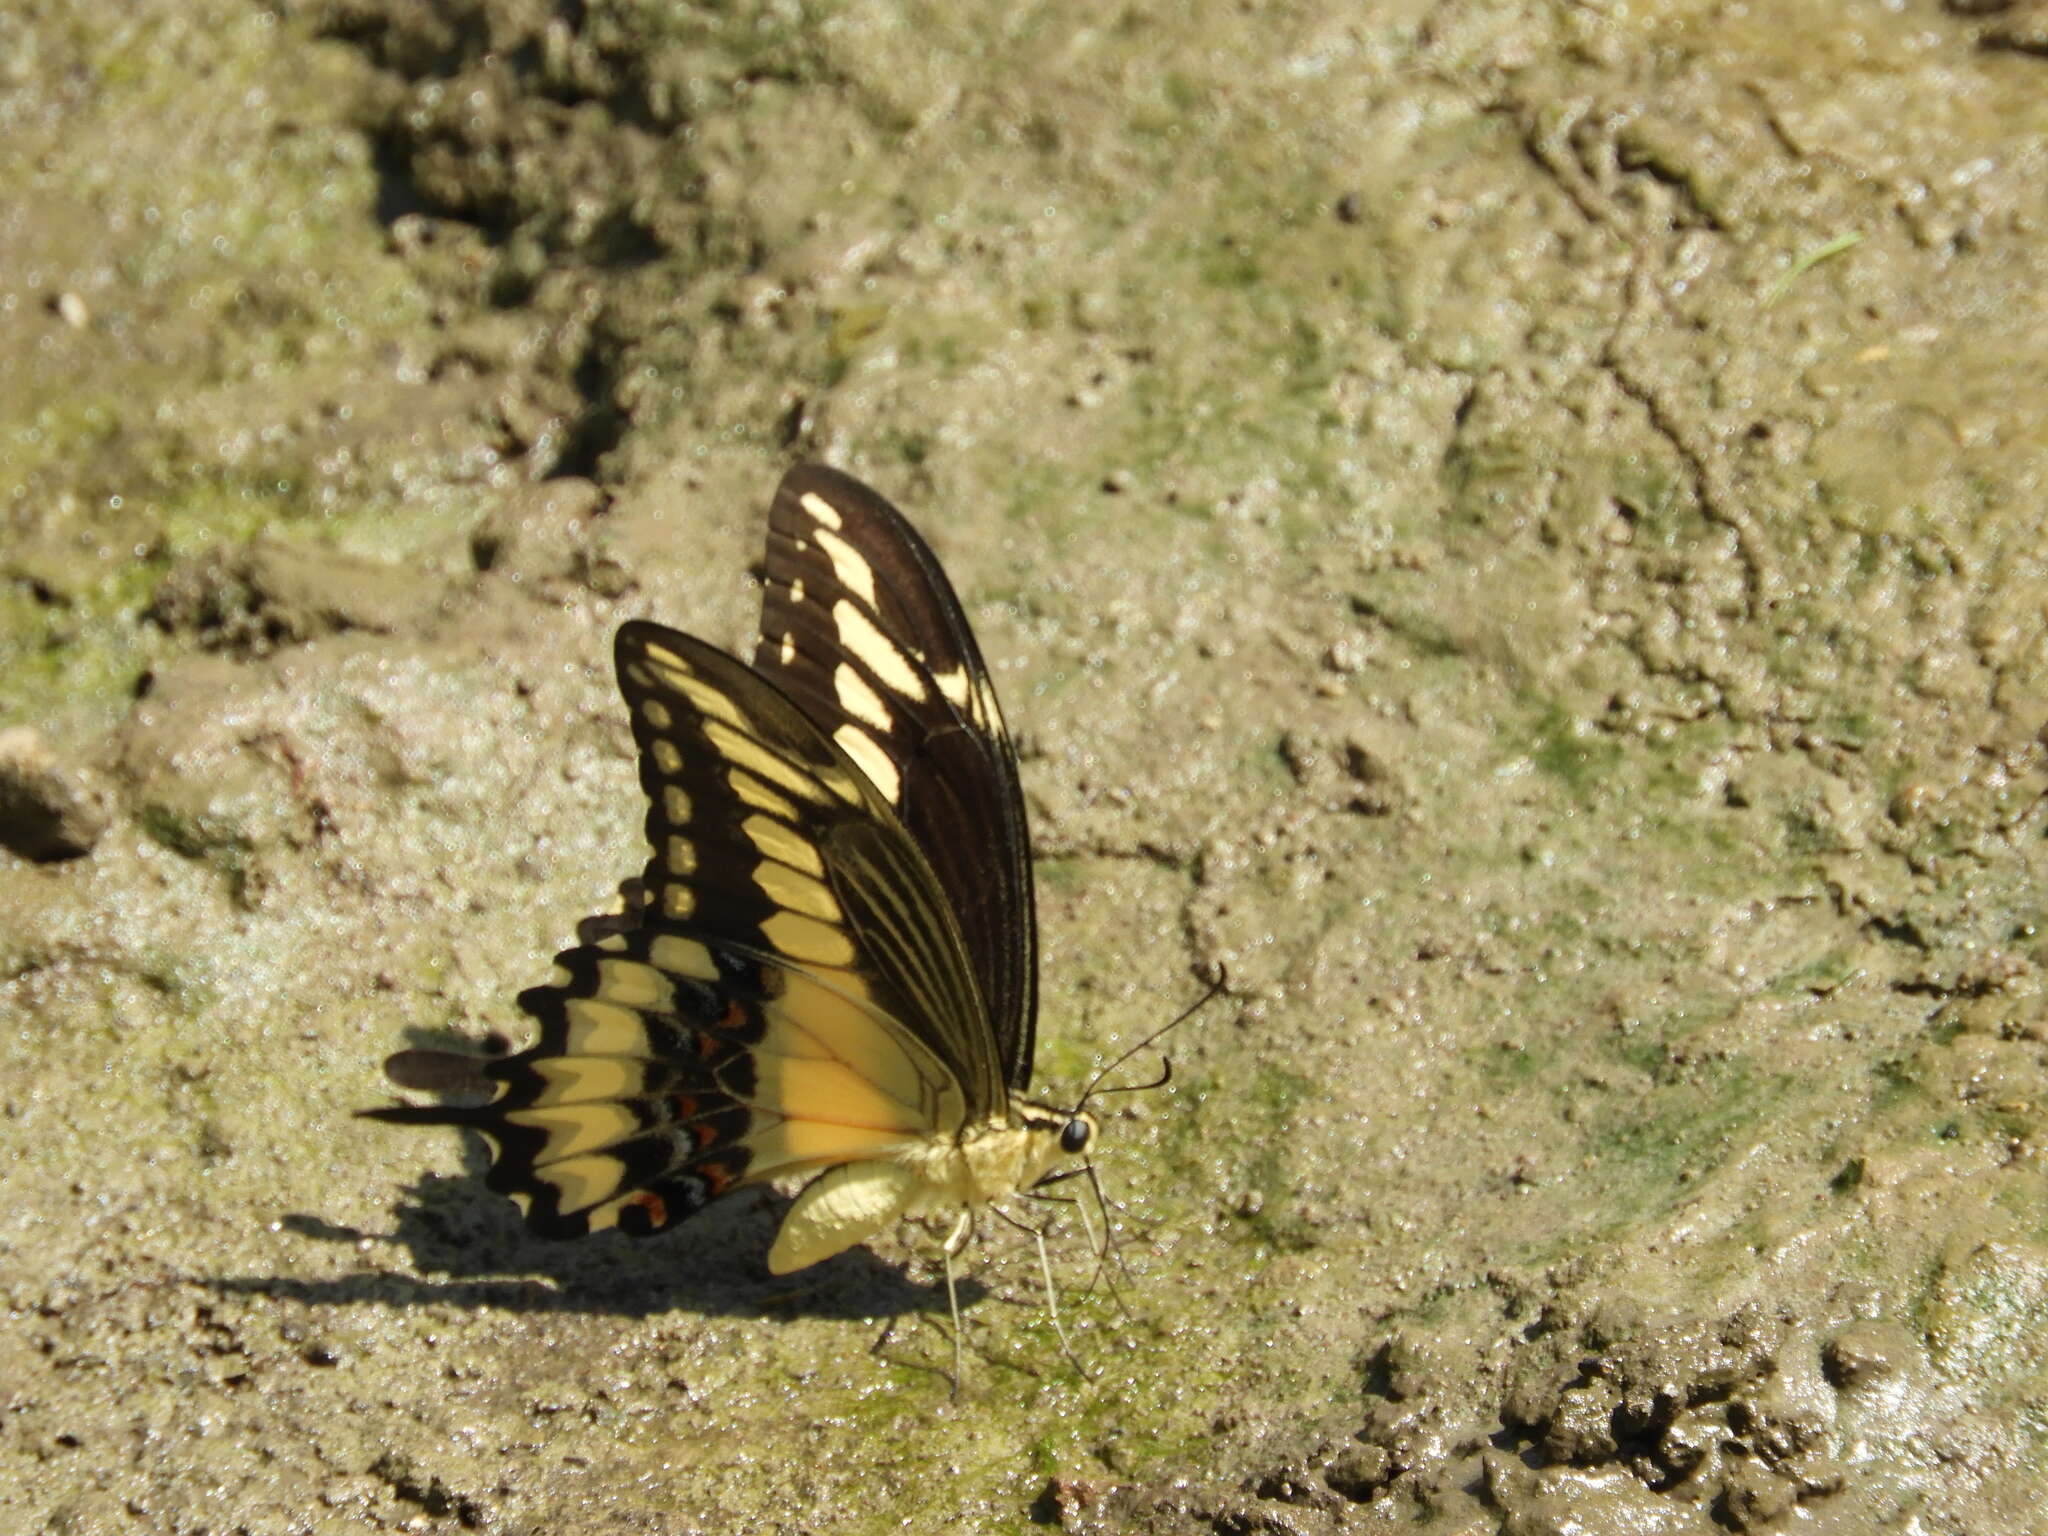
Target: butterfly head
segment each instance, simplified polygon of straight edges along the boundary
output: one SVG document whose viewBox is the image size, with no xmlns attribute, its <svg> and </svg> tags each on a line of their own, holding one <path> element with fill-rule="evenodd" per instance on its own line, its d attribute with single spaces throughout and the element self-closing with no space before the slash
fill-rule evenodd
<svg viewBox="0 0 2048 1536">
<path fill-rule="evenodd" d="M 1046 1182 L 1055 1182 L 1081 1170 L 1056 1168 L 1056 1164 L 1067 1158 L 1085 1158 L 1099 1131 L 1099 1122 L 1087 1110 L 1062 1108 L 1030 1101 L 1016 1101 L 1026 1141 L 1025 1170 L 1018 1187 L 1027 1189 Z"/>
<path fill-rule="evenodd" d="M 1094 1075 L 1073 1109 L 1063 1109 L 1028 1101 L 1016 1101 L 1026 1133 L 1032 1139 L 1031 1176 L 1021 1187 L 1035 1188 L 1084 1173 L 1093 1181 L 1092 1163 L 1087 1155 L 1100 1128 L 1098 1119 L 1086 1109 L 1089 1102 L 1101 1094 L 1147 1092 L 1166 1086 L 1172 1079 L 1171 1061 L 1162 1056 L 1160 1074 L 1146 1082 L 1104 1086 L 1104 1079 L 1186 1020 L 1221 992 L 1228 979 L 1219 965 L 1217 979 L 1204 996 L 1167 1024 L 1128 1048 Z M 1080 1167 L 1049 1171 L 1055 1156 L 1080 1157 Z"/>
</svg>

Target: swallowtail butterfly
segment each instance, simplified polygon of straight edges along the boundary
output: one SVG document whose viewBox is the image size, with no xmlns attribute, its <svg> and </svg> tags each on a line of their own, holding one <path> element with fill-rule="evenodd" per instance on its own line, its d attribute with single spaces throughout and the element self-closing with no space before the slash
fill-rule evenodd
<svg viewBox="0 0 2048 1536">
<path fill-rule="evenodd" d="M 751 668 L 699 639 L 638 619 L 616 633 L 616 669 L 636 742 L 651 855 L 628 913 L 585 923 L 582 944 L 558 955 L 555 979 L 518 997 L 539 1028 L 531 1048 L 494 1058 L 414 1049 L 391 1057 L 386 1072 L 402 1088 L 488 1092 L 488 1103 L 387 1106 L 365 1112 L 386 1122 L 473 1127 L 495 1144 L 489 1184 L 517 1201 L 537 1233 L 565 1237 L 608 1226 L 646 1234 L 674 1225 L 733 1189 L 809 1174 L 767 1256 L 774 1273 L 795 1271 L 860 1243 L 900 1216 L 956 1205 L 965 1209 L 945 1249 L 947 1266 L 974 1210 L 1032 1187 L 1094 1140 L 1095 1117 L 1026 1098 L 1035 1042 L 1036 942 L 1028 832 L 1013 749 L 969 623 L 930 549 L 897 510 L 863 483 L 821 466 L 789 472 L 770 510 L 760 636 Z"/>
</svg>

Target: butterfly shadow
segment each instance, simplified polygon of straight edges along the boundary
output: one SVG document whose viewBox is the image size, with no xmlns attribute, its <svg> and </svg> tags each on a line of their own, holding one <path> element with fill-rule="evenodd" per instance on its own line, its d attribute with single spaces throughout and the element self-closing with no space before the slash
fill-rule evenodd
<svg viewBox="0 0 2048 1536">
<path fill-rule="evenodd" d="M 470 1149 L 471 1171 L 461 1176 L 426 1175 L 407 1191 L 392 1232 L 381 1236 L 300 1212 L 283 1216 L 278 1225 L 299 1237 L 348 1246 L 373 1256 L 380 1247 L 404 1248 L 411 1261 L 406 1268 L 371 1263 L 356 1272 L 327 1279 L 253 1275 L 213 1277 L 203 1282 L 219 1293 L 262 1295 L 311 1306 L 442 1305 L 483 1311 L 587 1314 L 639 1318 L 678 1311 L 709 1315 L 801 1316 L 874 1320 L 946 1311 L 945 1288 L 913 1282 L 903 1271 L 859 1247 L 794 1276 L 769 1275 L 763 1259 L 788 1200 L 769 1193 L 728 1198 L 664 1233 L 640 1239 L 609 1230 L 562 1242 L 537 1238 L 526 1229 L 514 1206 L 483 1184 L 487 1156 L 479 1145 Z M 963 1281 L 962 1302 L 979 1298 L 982 1287 Z"/>
</svg>

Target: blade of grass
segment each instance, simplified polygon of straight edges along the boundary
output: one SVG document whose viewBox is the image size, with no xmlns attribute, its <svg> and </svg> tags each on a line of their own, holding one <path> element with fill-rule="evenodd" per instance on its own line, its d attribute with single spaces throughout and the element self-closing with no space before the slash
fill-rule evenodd
<svg viewBox="0 0 2048 1536">
<path fill-rule="evenodd" d="M 1861 232 L 1852 232 L 1831 239 L 1795 258 L 1789 268 L 1765 288 L 1761 297 L 1762 308 L 1770 308 L 1782 297 L 1794 281 L 1817 264 L 1857 245 L 1866 237 Z"/>
</svg>

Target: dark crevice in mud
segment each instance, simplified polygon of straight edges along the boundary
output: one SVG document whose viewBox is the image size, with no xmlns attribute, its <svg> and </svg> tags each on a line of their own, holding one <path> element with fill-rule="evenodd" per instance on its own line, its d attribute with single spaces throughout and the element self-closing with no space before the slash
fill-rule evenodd
<svg viewBox="0 0 2048 1536">
<path fill-rule="evenodd" d="M 1891 989 L 1894 993 L 1905 996 L 1926 997 L 1944 1000 L 1975 999 L 1990 996 L 2002 990 L 2000 984 L 1988 978 L 1973 977 L 1951 982 L 1944 982 L 1926 978 L 1915 978 L 1892 982 Z"/>
<path fill-rule="evenodd" d="M 593 337 L 577 362 L 571 380 L 586 406 L 568 427 L 559 456 L 549 472 L 549 478 L 597 478 L 601 460 L 621 443 L 630 425 L 630 416 L 617 402 L 615 394 L 619 373 L 619 357 L 616 347 L 601 336 Z"/>
<path fill-rule="evenodd" d="M 1180 875 L 1190 875 L 1199 854 L 1194 851 L 1143 839 L 1127 844 L 1085 836 L 1066 843 L 1049 837 L 1041 840 L 1035 854 L 1042 860 L 1094 860 L 1152 865 Z"/>
<path fill-rule="evenodd" d="M 1488 1437 L 1488 1444 L 1495 1450 L 1513 1457 L 1530 1470 L 1538 1470 L 1553 1463 L 1544 1453 L 1535 1434 L 1525 1428 L 1504 1426 Z"/>
<path fill-rule="evenodd" d="M 446 216 L 421 190 L 413 174 L 411 159 L 395 136 L 385 133 L 371 133 L 369 137 L 372 165 L 377 177 L 377 190 L 373 213 L 378 222 L 388 229 L 404 218 L 421 215 Z"/>
<path fill-rule="evenodd" d="M 449 77 L 488 40 L 484 19 L 476 9 L 449 4 L 433 8 L 429 24 L 427 8 L 421 8 L 421 25 L 400 26 L 391 11 L 357 0 L 332 6 L 317 26 L 316 35 L 355 47 L 379 67 L 416 79 Z"/>
<path fill-rule="evenodd" d="M 1364 1362 L 1361 1385 L 1363 1392 L 1369 1397 L 1391 1400 L 1396 1396 L 1393 1383 L 1393 1367 L 1392 1350 L 1390 1344 L 1382 1343 Z"/>
<path fill-rule="evenodd" d="M 471 1497 L 452 1491 L 438 1476 L 423 1473 L 407 1458 L 393 1452 L 386 1452 L 369 1467 L 370 1474 L 386 1484 L 398 1500 L 416 1507 L 430 1517 L 437 1519 L 453 1518 L 463 1529 L 479 1529 L 484 1523 L 483 1505 Z"/>
<path fill-rule="evenodd" d="M 1873 915 L 1865 925 L 1869 931 L 1886 942 L 1905 945 L 1923 952 L 1930 952 L 1933 946 L 1911 918 L 1892 919 Z"/>
<path fill-rule="evenodd" d="M 472 225 L 499 249 L 523 235 L 542 252 L 565 255 L 600 270 L 631 270 L 669 254 L 669 243 L 635 211 L 647 195 L 642 176 L 662 143 L 672 144 L 684 107 L 649 79 L 635 32 L 592 41 L 581 4 L 557 4 L 544 14 L 508 17 L 498 7 L 477 3 L 424 7 L 353 0 L 333 8 L 322 35 L 357 48 L 381 78 L 364 94 L 358 117 L 379 179 L 374 213 L 387 227 L 412 214 Z M 507 308 L 527 300 L 535 277 L 500 272 L 487 285 L 493 304 Z M 568 207 L 559 191 L 573 183 L 583 207 Z M 688 185 L 687 173 L 663 177 L 665 186 Z"/>
<path fill-rule="evenodd" d="M 579 249 L 579 253 L 591 264 L 603 270 L 628 271 L 653 264 L 670 253 L 658 234 L 627 209 L 613 209 L 601 219 Z"/>
<path fill-rule="evenodd" d="M 1673 195 L 1683 214 L 1672 222 L 1682 228 L 1689 224 L 1718 233 L 1726 233 L 1727 225 L 1721 215 L 1702 201 L 1698 188 L 1691 178 L 1656 155 L 1623 143 L 1616 145 L 1616 163 L 1623 172 L 1644 177 L 1668 189 Z"/>
</svg>

